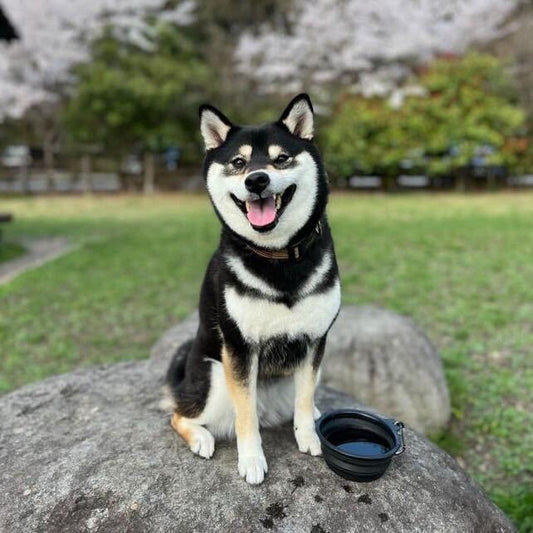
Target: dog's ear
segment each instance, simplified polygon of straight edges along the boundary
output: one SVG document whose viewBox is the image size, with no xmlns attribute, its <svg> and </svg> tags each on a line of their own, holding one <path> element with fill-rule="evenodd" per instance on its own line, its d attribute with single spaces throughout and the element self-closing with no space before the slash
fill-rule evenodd
<svg viewBox="0 0 533 533">
<path fill-rule="evenodd" d="M 278 122 L 283 125 L 294 135 L 303 139 L 312 140 L 314 133 L 314 115 L 311 100 L 307 94 L 303 93 L 297 96 L 291 101 L 282 114 Z"/>
<path fill-rule="evenodd" d="M 225 141 L 229 132 L 233 125 L 227 117 L 216 108 L 208 104 L 200 105 L 199 111 L 200 117 L 200 128 L 206 150 L 217 148 L 222 145 Z"/>
</svg>

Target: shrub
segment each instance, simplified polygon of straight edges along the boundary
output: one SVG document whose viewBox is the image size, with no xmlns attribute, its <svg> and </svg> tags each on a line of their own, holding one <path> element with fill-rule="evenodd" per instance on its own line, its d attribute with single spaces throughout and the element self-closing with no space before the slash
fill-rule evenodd
<svg viewBox="0 0 533 533">
<path fill-rule="evenodd" d="M 469 165 L 481 152 L 485 165 L 507 166 L 510 170 L 516 166 L 524 149 L 524 142 L 515 142 L 525 131 L 525 114 L 513 101 L 512 92 L 502 64 L 493 56 L 471 53 L 461 58 L 441 58 L 419 71 L 409 84 L 418 87 L 423 96 L 406 96 L 398 107 L 393 107 L 388 100 L 381 98 L 364 98 L 360 96 L 342 96 L 324 133 L 325 152 L 332 171 L 338 176 L 346 176 L 353 172 L 374 173 L 390 176 L 397 174 L 408 161 L 411 169 L 423 170 L 433 176 L 452 174 Z"/>
</svg>

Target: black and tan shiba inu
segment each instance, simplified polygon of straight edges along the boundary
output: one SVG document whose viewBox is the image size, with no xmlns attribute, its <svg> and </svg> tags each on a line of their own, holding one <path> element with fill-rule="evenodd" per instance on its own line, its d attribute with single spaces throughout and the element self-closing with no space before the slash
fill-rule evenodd
<svg viewBox="0 0 533 533">
<path fill-rule="evenodd" d="M 208 459 L 214 454 L 215 437 L 237 436 L 239 474 L 251 484 L 263 482 L 267 467 L 258 426 L 270 426 L 293 418 L 295 437 L 300 451 L 318 456 L 322 450 L 313 425 L 319 414 L 314 405 L 314 393 L 327 334 L 340 308 L 340 286 L 334 248 L 325 213 L 328 186 L 320 154 L 313 142 L 313 110 L 309 96 L 302 94 L 292 100 L 277 122 L 258 126 L 236 126 L 219 111 L 208 105 L 200 107 L 201 129 L 206 149 L 204 173 L 210 198 L 222 225 L 220 243 L 208 266 L 200 296 L 200 321 L 196 338 L 179 348 L 167 373 L 167 406 L 173 410 L 171 425 L 185 440 L 193 452 Z"/>
</svg>

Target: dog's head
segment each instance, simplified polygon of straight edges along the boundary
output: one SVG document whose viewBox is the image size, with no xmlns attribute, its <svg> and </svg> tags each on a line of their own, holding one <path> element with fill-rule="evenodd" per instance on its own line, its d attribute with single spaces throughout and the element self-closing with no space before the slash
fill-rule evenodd
<svg viewBox="0 0 533 533">
<path fill-rule="evenodd" d="M 311 102 L 307 94 L 301 94 L 291 101 L 277 122 L 256 126 L 236 126 L 217 109 L 209 105 L 200 106 L 201 131 L 206 149 L 204 173 L 210 198 L 221 221 L 231 230 L 248 241 L 261 247 L 279 249 L 314 228 L 324 210 L 327 198 L 327 183 L 320 155 L 313 141 L 313 111 Z"/>
</svg>

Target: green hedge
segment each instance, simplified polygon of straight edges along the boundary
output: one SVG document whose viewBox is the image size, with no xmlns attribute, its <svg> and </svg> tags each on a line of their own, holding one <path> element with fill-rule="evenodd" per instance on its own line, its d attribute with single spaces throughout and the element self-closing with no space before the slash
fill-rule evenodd
<svg viewBox="0 0 533 533">
<path fill-rule="evenodd" d="M 525 113 L 513 102 L 513 91 L 502 64 L 492 56 L 471 53 L 461 58 L 440 58 L 419 72 L 407 85 L 418 87 L 424 96 L 406 96 L 399 107 L 393 107 L 387 99 L 347 95 L 341 96 L 331 120 L 325 129 L 323 143 L 333 176 L 347 176 L 355 172 L 366 173 L 378 173 L 385 176 L 392 176 L 402 171 L 402 162 L 409 160 L 412 171 L 420 170 L 434 176 L 452 174 L 467 165 L 481 148 L 485 148 L 487 165 L 502 165 L 513 171 L 520 164 L 527 148 Z"/>
</svg>

